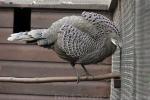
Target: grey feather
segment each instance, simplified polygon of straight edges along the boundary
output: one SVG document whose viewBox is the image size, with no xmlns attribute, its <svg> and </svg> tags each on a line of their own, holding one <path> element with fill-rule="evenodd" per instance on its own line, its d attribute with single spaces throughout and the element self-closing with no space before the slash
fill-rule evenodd
<svg viewBox="0 0 150 100">
<path fill-rule="evenodd" d="M 89 34 L 82 32 L 78 29 L 73 26 L 65 24 L 65 25 L 62 26 L 60 30 L 60 34 L 59 32 L 58 37 L 59 38 L 57 42 L 58 42 L 59 47 L 60 47 L 65 51 L 67 55 L 72 57 L 76 57 L 78 58 L 83 56 L 91 52 L 95 49 L 97 48 L 97 43 Z"/>
</svg>

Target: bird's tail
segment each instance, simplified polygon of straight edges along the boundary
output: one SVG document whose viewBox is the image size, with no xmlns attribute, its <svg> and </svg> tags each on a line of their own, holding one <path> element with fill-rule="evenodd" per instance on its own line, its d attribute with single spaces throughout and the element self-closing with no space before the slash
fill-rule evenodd
<svg viewBox="0 0 150 100">
<path fill-rule="evenodd" d="M 48 29 L 38 29 L 36 30 L 32 30 L 28 32 L 24 32 L 14 33 L 10 35 L 10 38 L 9 36 L 7 40 L 10 41 L 27 41 L 27 42 L 39 40 L 44 38 L 45 31 Z"/>
</svg>

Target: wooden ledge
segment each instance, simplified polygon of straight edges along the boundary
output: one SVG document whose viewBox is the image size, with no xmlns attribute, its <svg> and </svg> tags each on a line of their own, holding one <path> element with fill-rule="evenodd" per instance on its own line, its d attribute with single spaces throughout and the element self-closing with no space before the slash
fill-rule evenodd
<svg viewBox="0 0 150 100">
<path fill-rule="evenodd" d="M 47 77 L 33 78 L 23 78 L 9 77 L 0 77 L 0 82 L 4 82 L 19 83 L 45 83 L 60 82 L 75 82 L 77 81 L 77 77 L 73 77 L 71 76 L 69 77 Z M 92 77 L 88 77 L 88 78 L 84 76 L 80 77 L 80 81 L 98 81 L 108 79 L 115 78 L 119 78 L 120 76 L 120 74 L 116 73 L 108 73 L 110 74 L 99 75 Z"/>
</svg>

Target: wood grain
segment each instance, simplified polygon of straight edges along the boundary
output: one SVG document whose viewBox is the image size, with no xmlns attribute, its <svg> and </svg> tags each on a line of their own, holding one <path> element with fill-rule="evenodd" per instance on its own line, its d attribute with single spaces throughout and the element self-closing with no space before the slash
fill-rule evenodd
<svg viewBox="0 0 150 100">
<path fill-rule="evenodd" d="M 45 96 L 31 95 L 23 95 L 9 94 L 0 94 L 0 100 L 109 100 L 109 98 L 99 98 L 85 97 L 73 97 L 59 96 Z"/>
<path fill-rule="evenodd" d="M 63 82 L 61 83 L 52 83 L 36 84 L 29 84 L 13 83 L 0 83 L 0 93 L 9 93 L 22 94 L 39 95 L 46 95 L 65 96 L 75 96 L 92 97 L 109 97 L 110 91 L 110 84 L 106 82 L 81 82 L 78 84 L 75 82 Z"/>
<path fill-rule="evenodd" d="M 21 44 L 25 44 L 25 42 L 15 41 L 11 42 L 6 39 L 10 36 L 10 34 L 14 33 L 13 32 L 13 28 L 0 28 L 0 43 L 7 43 L 11 44 L 14 43 Z"/>
<path fill-rule="evenodd" d="M 1 44 L 0 47 L 1 48 L 0 51 L 0 60 L 6 60 L 21 61 L 38 61 L 42 62 L 40 61 L 53 62 L 68 62 L 64 60 L 59 57 L 58 56 L 53 50 L 41 47 L 34 45 L 22 45 L 10 44 L 12 45 L 5 44 Z M 107 64 L 111 64 L 111 59 L 109 57 L 101 63 Z M 107 61 L 107 59 L 110 59 L 110 60 Z"/>
<path fill-rule="evenodd" d="M 2 45 L 1 43 L 0 48 L 1 48 L 0 51 L 0 60 L 18 60 L 23 61 L 21 60 L 28 61 L 44 61 L 59 62 L 66 62 L 60 58 L 56 55 L 56 53 L 51 50 L 44 48 L 34 45 Z"/>
<path fill-rule="evenodd" d="M 61 9 L 63 10 L 59 9 L 60 10 L 56 9 L 58 10 L 51 9 L 51 10 L 49 9 L 45 10 L 47 9 L 41 10 L 43 9 L 34 9 L 36 10 L 32 10 L 31 17 L 31 28 L 46 28 L 50 27 L 51 24 L 56 21 L 62 18 L 62 17 L 74 15 L 79 15 L 85 10 L 69 10 Z M 107 12 L 103 11 L 93 11 L 95 12 L 103 14 L 109 18 L 111 19 L 111 14 Z M 92 11 L 91 9 L 90 12 Z"/>
<path fill-rule="evenodd" d="M 48 95 L 74 96 L 94 97 L 109 97 L 110 89 L 110 84 L 107 82 L 82 82 L 78 84 L 75 83 L 77 82 L 63 82 L 61 83 L 54 83 L 34 84 L 29 84 L 9 83 L 0 83 L 0 93 L 10 93 L 21 94 L 40 95 Z M 32 62 L 4 61 L 0 61 L 0 76 L 5 76 L 24 77 L 36 77 L 55 76 L 74 76 L 74 73 L 70 65 L 66 63 L 52 63 Z M 109 65 L 89 65 L 85 67 L 88 69 L 91 74 L 96 75 L 101 75 L 106 73 L 110 73 L 110 69 L 111 69 Z M 81 75 L 83 75 L 83 71 L 80 66 L 81 65 L 77 65 L 76 67 Z"/>
<path fill-rule="evenodd" d="M 5 82 L 14 83 L 21 83 L 30 84 L 37 83 L 35 84 L 46 83 L 53 83 L 68 82 L 77 82 L 78 77 L 76 76 L 63 76 L 65 77 L 60 76 L 56 77 L 57 76 L 53 77 L 47 77 L 49 76 L 45 77 L 34 77 L 30 78 L 28 77 L 22 78 L 18 77 L 14 77 L 10 76 L 12 77 L 0 77 L 0 82 L 2 82 L 7 83 Z M 113 79 L 120 78 L 120 74 L 118 73 L 113 72 L 115 73 L 111 73 L 100 75 L 94 75 L 93 77 L 81 76 L 80 77 L 80 82 L 86 81 L 87 82 L 92 81 L 90 82 L 94 81 L 92 82 L 97 81 L 101 81 Z"/>
<path fill-rule="evenodd" d="M 62 18 L 63 17 L 72 15 L 74 13 L 68 12 L 70 11 L 66 12 L 63 12 L 59 11 L 61 12 L 55 11 L 57 12 L 44 11 L 40 10 L 42 11 L 32 11 L 31 16 L 31 28 L 46 28 L 50 27 L 51 24 L 57 20 Z"/>
<path fill-rule="evenodd" d="M 13 33 L 13 28 L 0 28 L 0 43 L 9 43 L 7 40 L 8 36 L 12 33 Z M 10 43 L 11 43 L 11 42 L 10 41 Z"/>
<path fill-rule="evenodd" d="M 80 96 L 99 97 L 107 97 L 109 96 L 109 92 L 110 84 L 106 82 L 82 82 L 77 85 L 76 82 L 69 82 L 65 83 L 64 82 L 60 83 L 54 83 L 34 84 L 29 84 L 9 83 L 0 83 L 0 93 L 12 93 L 21 94 L 48 95 L 52 95 L 71 96 Z M 74 73 L 70 65 L 66 63 L 52 63 L 32 62 L 18 62 L 11 61 L 13 62 L 7 61 L 0 61 L 0 76 L 5 76 L 24 77 L 35 77 L 54 76 L 74 76 Z M 110 73 L 110 66 L 106 65 L 89 65 L 85 67 L 89 70 L 90 74 L 97 75 L 106 73 Z M 82 74 L 83 76 L 83 71 L 80 66 L 81 65 L 78 65 L 76 66 L 81 76 Z"/>
<path fill-rule="evenodd" d="M 13 9 L 0 9 L 0 27 L 9 27 L 9 28 L 13 27 L 13 18 L 14 20 L 13 13 Z"/>
<path fill-rule="evenodd" d="M 72 68 L 70 64 L 66 63 L 52 63 L 36 62 L 30 62 L 8 61 L 0 61 L 0 76 L 5 76 L 22 77 L 44 77 L 48 76 L 52 77 L 57 76 L 74 76 L 74 73 Z M 111 71 L 111 66 L 109 65 L 96 64 L 94 65 L 87 65 L 85 66 L 89 72 L 93 75 L 102 75 L 108 73 L 112 72 Z M 76 67 L 78 70 L 80 75 L 83 75 L 83 70 L 79 64 L 77 64 Z"/>
</svg>

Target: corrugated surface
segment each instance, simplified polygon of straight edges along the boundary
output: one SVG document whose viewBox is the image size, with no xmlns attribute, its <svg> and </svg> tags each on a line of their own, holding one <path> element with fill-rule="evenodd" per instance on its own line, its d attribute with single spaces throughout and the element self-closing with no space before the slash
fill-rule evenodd
<svg viewBox="0 0 150 100">
<path fill-rule="evenodd" d="M 136 88 L 135 93 L 136 91 L 136 95 L 135 99 L 138 100 L 150 100 L 150 0 L 136 0 L 136 24 L 135 39 L 136 57 Z"/>
<path fill-rule="evenodd" d="M 117 70 L 121 72 L 121 91 L 118 89 L 112 89 L 112 93 L 111 98 L 113 100 L 120 100 L 121 97 L 121 100 L 133 100 L 133 99 L 135 96 L 135 90 L 134 92 L 135 86 L 135 62 L 134 55 L 135 49 L 134 42 L 135 24 L 135 4 L 134 0 L 121 0 L 121 2 L 119 4 L 120 8 L 116 10 L 119 10 L 116 12 L 122 17 L 114 19 L 118 22 L 116 23 L 121 23 L 120 26 L 121 27 L 120 29 L 122 36 L 123 45 L 122 50 L 122 54 L 120 55 L 119 53 L 113 56 L 113 66 L 114 70 Z M 118 15 L 115 15 L 116 18 Z M 121 59 L 121 63 L 120 62 Z M 121 55 L 121 58 L 120 57 Z M 115 67 L 116 66 L 118 67 Z"/>
<path fill-rule="evenodd" d="M 149 23 L 150 17 L 150 11 L 149 13 L 150 7 L 150 1 L 148 0 L 121 0 L 120 7 L 122 9 L 117 9 L 115 14 L 114 15 L 114 21 L 118 23 L 121 23 L 121 29 L 123 44 L 121 58 L 121 68 L 117 67 L 119 64 L 120 59 L 118 54 L 114 55 L 113 58 L 113 70 L 115 71 L 120 69 L 121 75 L 121 89 L 114 89 L 112 86 L 111 99 L 112 100 L 150 100 L 150 73 L 150 66 L 149 68 L 150 62 L 150 33 L 149 35 L 150 29 L 150 21 Z M 117 19 L 118 16 L 121 16 L 121 20 Z"/>
<path fill-rule="evenodd" d="M 134 92 L 135 86 L 135 66 L 134 51 L 135 53 L 134 48 L 135 48 L 134 43 L 135 24 L 135 1 L 133 0 L 125 0 L 127 1 L 122 0 L 121 4 L 122 24 L 122 36 L 123 42 L 122 53 L 121 57 L 122 59 L 121 63 L 122 61 L 121 70 L 121 99 L 124 100 L 128 99 L 129 100 L 133 100 L 134 96 L 135 96 Z"/>
</svg>

